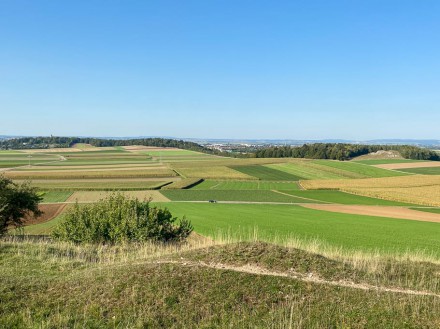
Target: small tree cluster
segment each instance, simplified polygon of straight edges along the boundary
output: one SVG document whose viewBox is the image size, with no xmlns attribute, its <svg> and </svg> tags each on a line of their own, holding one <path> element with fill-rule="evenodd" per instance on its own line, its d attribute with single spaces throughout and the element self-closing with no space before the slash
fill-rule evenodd
<svg viewBox="0 0 440 329">
<path fill-rule="evenodd" d="M 41 215 L 42 213 L 38 208 L 38 203 L 43 199 L 37 193 L 36 189 L 30 186 L 30 182 L 27 182 L 20 184 L 15 183 L 10 179 L 0 175 L 0 236 L 6 233 L 9 226 L 20 227 L 23 225 L 23 218 L 27 215 L 33 214 L 35 216 Z"/>
<path fill-rule="evenodd" d="M 193 229 L 191 223 L 184 218 L 180 220 L 173 216 L 167 208 L 163 209 L 151 206 L 149 201 L 142 201 L 124 196 L 123 194 L 117 193 L 109 196 L 92 205 L 83 205 L 75 204 L 65 215 L 63 220 L 55 229 L 52 234 L 53 238 L 59 240 L 70 241 L 76 243 L 108 243 L 113 244 L 121 242 L 132 242 L 155 241 L 167 242 L 170 241 L 181 241 L 187 238 Z"/>
</svg>

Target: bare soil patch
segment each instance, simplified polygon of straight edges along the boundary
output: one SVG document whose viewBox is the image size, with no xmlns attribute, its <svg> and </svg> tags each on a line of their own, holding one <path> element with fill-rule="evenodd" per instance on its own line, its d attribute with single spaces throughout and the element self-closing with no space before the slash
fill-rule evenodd
<svg viewBox="0 0 440 329">
<path fill-rule="evenodd" d="M 419 162 L 399 163 L 395 163 L 376 165 L 375 167 L 381 168 L 384 169 L 402 169 L 421 168 L 425 168 L 440 167 L 440 161 L 430 161 L 428 162 Z"/>
<path fill-rule="evenodd" d="M 369 206 L 349 205 L 327 204 L 303 204 L 302 206 L 307 208 L 326 211 L 342 213 L 373 216 L 393 218 L 413 220 L 422 221 L 432 222 L 436 222 L 440 223 L 440 214 L 424 212 L 401 207 L 379 206 Z"/>
<path fill-rule="evenodd" d="M 44 213 L 39 217 L 35 218 L 31 216 L 26 216 L 24 219 L 24 226 L 37 224 L 49 221 L 53 219 L 59 215 L 65 208 L 67 204 L 62 204 L 58 203 L 56 204 L 41 204 L 40 203 L 39 208 Z"/>
</svg>

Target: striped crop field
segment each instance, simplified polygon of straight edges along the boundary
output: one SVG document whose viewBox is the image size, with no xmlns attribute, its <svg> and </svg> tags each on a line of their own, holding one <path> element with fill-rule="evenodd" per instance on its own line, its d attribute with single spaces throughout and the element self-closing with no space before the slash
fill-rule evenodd
<svg viewBox="0 0 440 329">
<path fill-rule="evenodd" d="M 206 180 L 201 183 L 191 188 L 191 190 L 298 190 L 299 188 L 297 182 L 287 182 L 265 181 L 224 181 Z"/>
<path fill-rule="evenodd" d="M 375 177 L 379 178 L 380 177 L 385 177 L 402 176 L 407 174 L 401 172 L 379 168 L 378 168 L 360 163 L 355 162 L 343 161 L 321 160 L 314 160 L 314 163 L 351 172 L 359 175 L 359 178 Z"/>
<path fill-rule="evenodd" d="M 362 178 L 363 176 L 357 173 L 327 166 L 322 165 L 310 160 L 295 160 L 287 163 L 271 164 L 264 166 L 274 169 L 280 170 L 296 176 L 302 179 L 337 179 L 358 178 Z"/>
<path fill-rule="evenodd" d="M 248 166 L 236 166 L 230 167 L 233 169 L 247 175 L 255 177 L 256 179 L 263 180 L 286 181 L 297 181 L 301 179 L 301 177 L 279 170 L 260 165 L 252 165 Z"/>
<path fill-rule="evenodd" d="M 320 203 L 320 201 L 310 200 L 273 191 L 267 190 L 239 190 L 241 191 L 233 190 L 193 190 L 161 190 L 161 193 L 171 200 L 174 201 L 206 201 L 210 200 L 223 201 L 250 202 L 263 202 L 286 203 Z"/>
</svg>

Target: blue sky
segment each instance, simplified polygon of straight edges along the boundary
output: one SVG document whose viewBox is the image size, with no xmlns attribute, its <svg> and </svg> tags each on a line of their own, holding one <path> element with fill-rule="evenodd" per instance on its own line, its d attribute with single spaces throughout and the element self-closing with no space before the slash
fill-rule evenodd
<svg viewBox="0 0 440 329">
<path fill-rule="evenodd" d="M 298 139 L 342 138 L 351 139 L 398 138 L 439 138 L 440 102 L 440 1 L 369 0 L 331 1 L 257 1 L 220 1 L 212 0 L 190 1 L 42 1 L 0 0 L 0 135 L 161 136 L 223 138 L 275 138 Z"/>
</svg>

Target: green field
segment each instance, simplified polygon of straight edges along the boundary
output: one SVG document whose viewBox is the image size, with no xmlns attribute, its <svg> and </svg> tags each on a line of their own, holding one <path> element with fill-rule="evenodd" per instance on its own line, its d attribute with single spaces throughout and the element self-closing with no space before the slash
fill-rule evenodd
<svg viewBox="0 0 440 329">
<path fill-rule="evenodd" d="M 230 168 L 250 176 L 252 176 L 258 179 L 263 180 L 286 181 L 297 181 L 301 179 L 301 177 L 288 173 L 278 170 L 259 165 L 252 165 L 248 166 L 231 166 Z"/>
<path fill-rule="evenodd" d="M 41 193 L 41 195 L 43 198 L 42 202 L 45 203 L 52 203 L 63 202 L 67 200 L 72 194 L 74 192 L 70 191 L 46 191 Z"/>
<path fill-rule="evenodd" d="M 387 177 L 400 176 L 407 175 L 401 172 L 390 170 L 378 168 L 360 163 L 355 162 L 341 161 L 317 160 L 313 161 L 318 164 L 351 172 L 361 175 L 365 178 L 369 177 L 374 178 Z"/>
<path fill-rule="evenodd" d="M 394 253 L 402 253 L 406 251 L 425 251 L 440 256 L 440 250 L 438 246 L 440 242 L 440 225 L 436 223 L 346 214 L 335 213 L 304 208 L 299 206 L 291 205 L 202 204 L 196 203 L 161 203 L 172 211 L 173 215 L 180 216 L 186 215 L 192 222 L 197 232 L 210 236 L 215 237 L 219 231 L 228 231 L 232 234 L 241 232 L 246 236 L 256 228 L 260 239 L 270 241 L 278 237 L 284 237 L 293 236 L 304 239 L 317 239 L 345 249 L 370 251 L 379 250 Z"/>
<path fill-rule="evenodd" d="M 307 180 L 312 179 L 332 179 L 355 178 L 359 178 L 358 174 L 348 171 L 321 165 L 317 164 L 312 161 L 296 161 L 294 162 L 264 165 L 267 167 L 285 172 Z"/>
<path fill-rule="evenodd" d="M 440 208 L 434 208 L 418 207 L 415 207 L 411 208 L 411 209 L 419 211 L 429 212 L 432 213 L 436 213 L 440 214 Z"/>
<path fill-rule="evenodd" d="M 259 202 L 295 203 L 309 203 L 314 201 L 299 198 L 267 190 L 239 190 L 241 191 L 233 190 L 191 190 L 161 190 L 161 193 L 172 201 L 206 201 L 210 200 L 225 201 Z M 314 202 L 319 204 L 319 201 Z"/>
<path fill-rule="evenodd" d="M 295 196 L 313 199 L 319 201 L 331 203 L 351 205 L 370 205 L 393 206 L 411 206 L 411 204 L 374 198 L 366 197 L 338 191 L 326 190 L 301 190 L 297 191 L 281 191 L 283 192 Z"/>
<path fill-rule="evenodd" d="M 413 168 L 403 169 L 399 169 L 399 171 L 401 171 L 409 173 L 425 175 L 440 175 L 440 167 L 426 167 L 422 168 Z"/>
<path fill-rule="evenodd" d="M 191 190 L 298 190 L 299 188 L 296 182 L 285 182 L 263 181 L 222 181 L 206 180 L 201 183 L 191 188 Z"/>
</svg>

